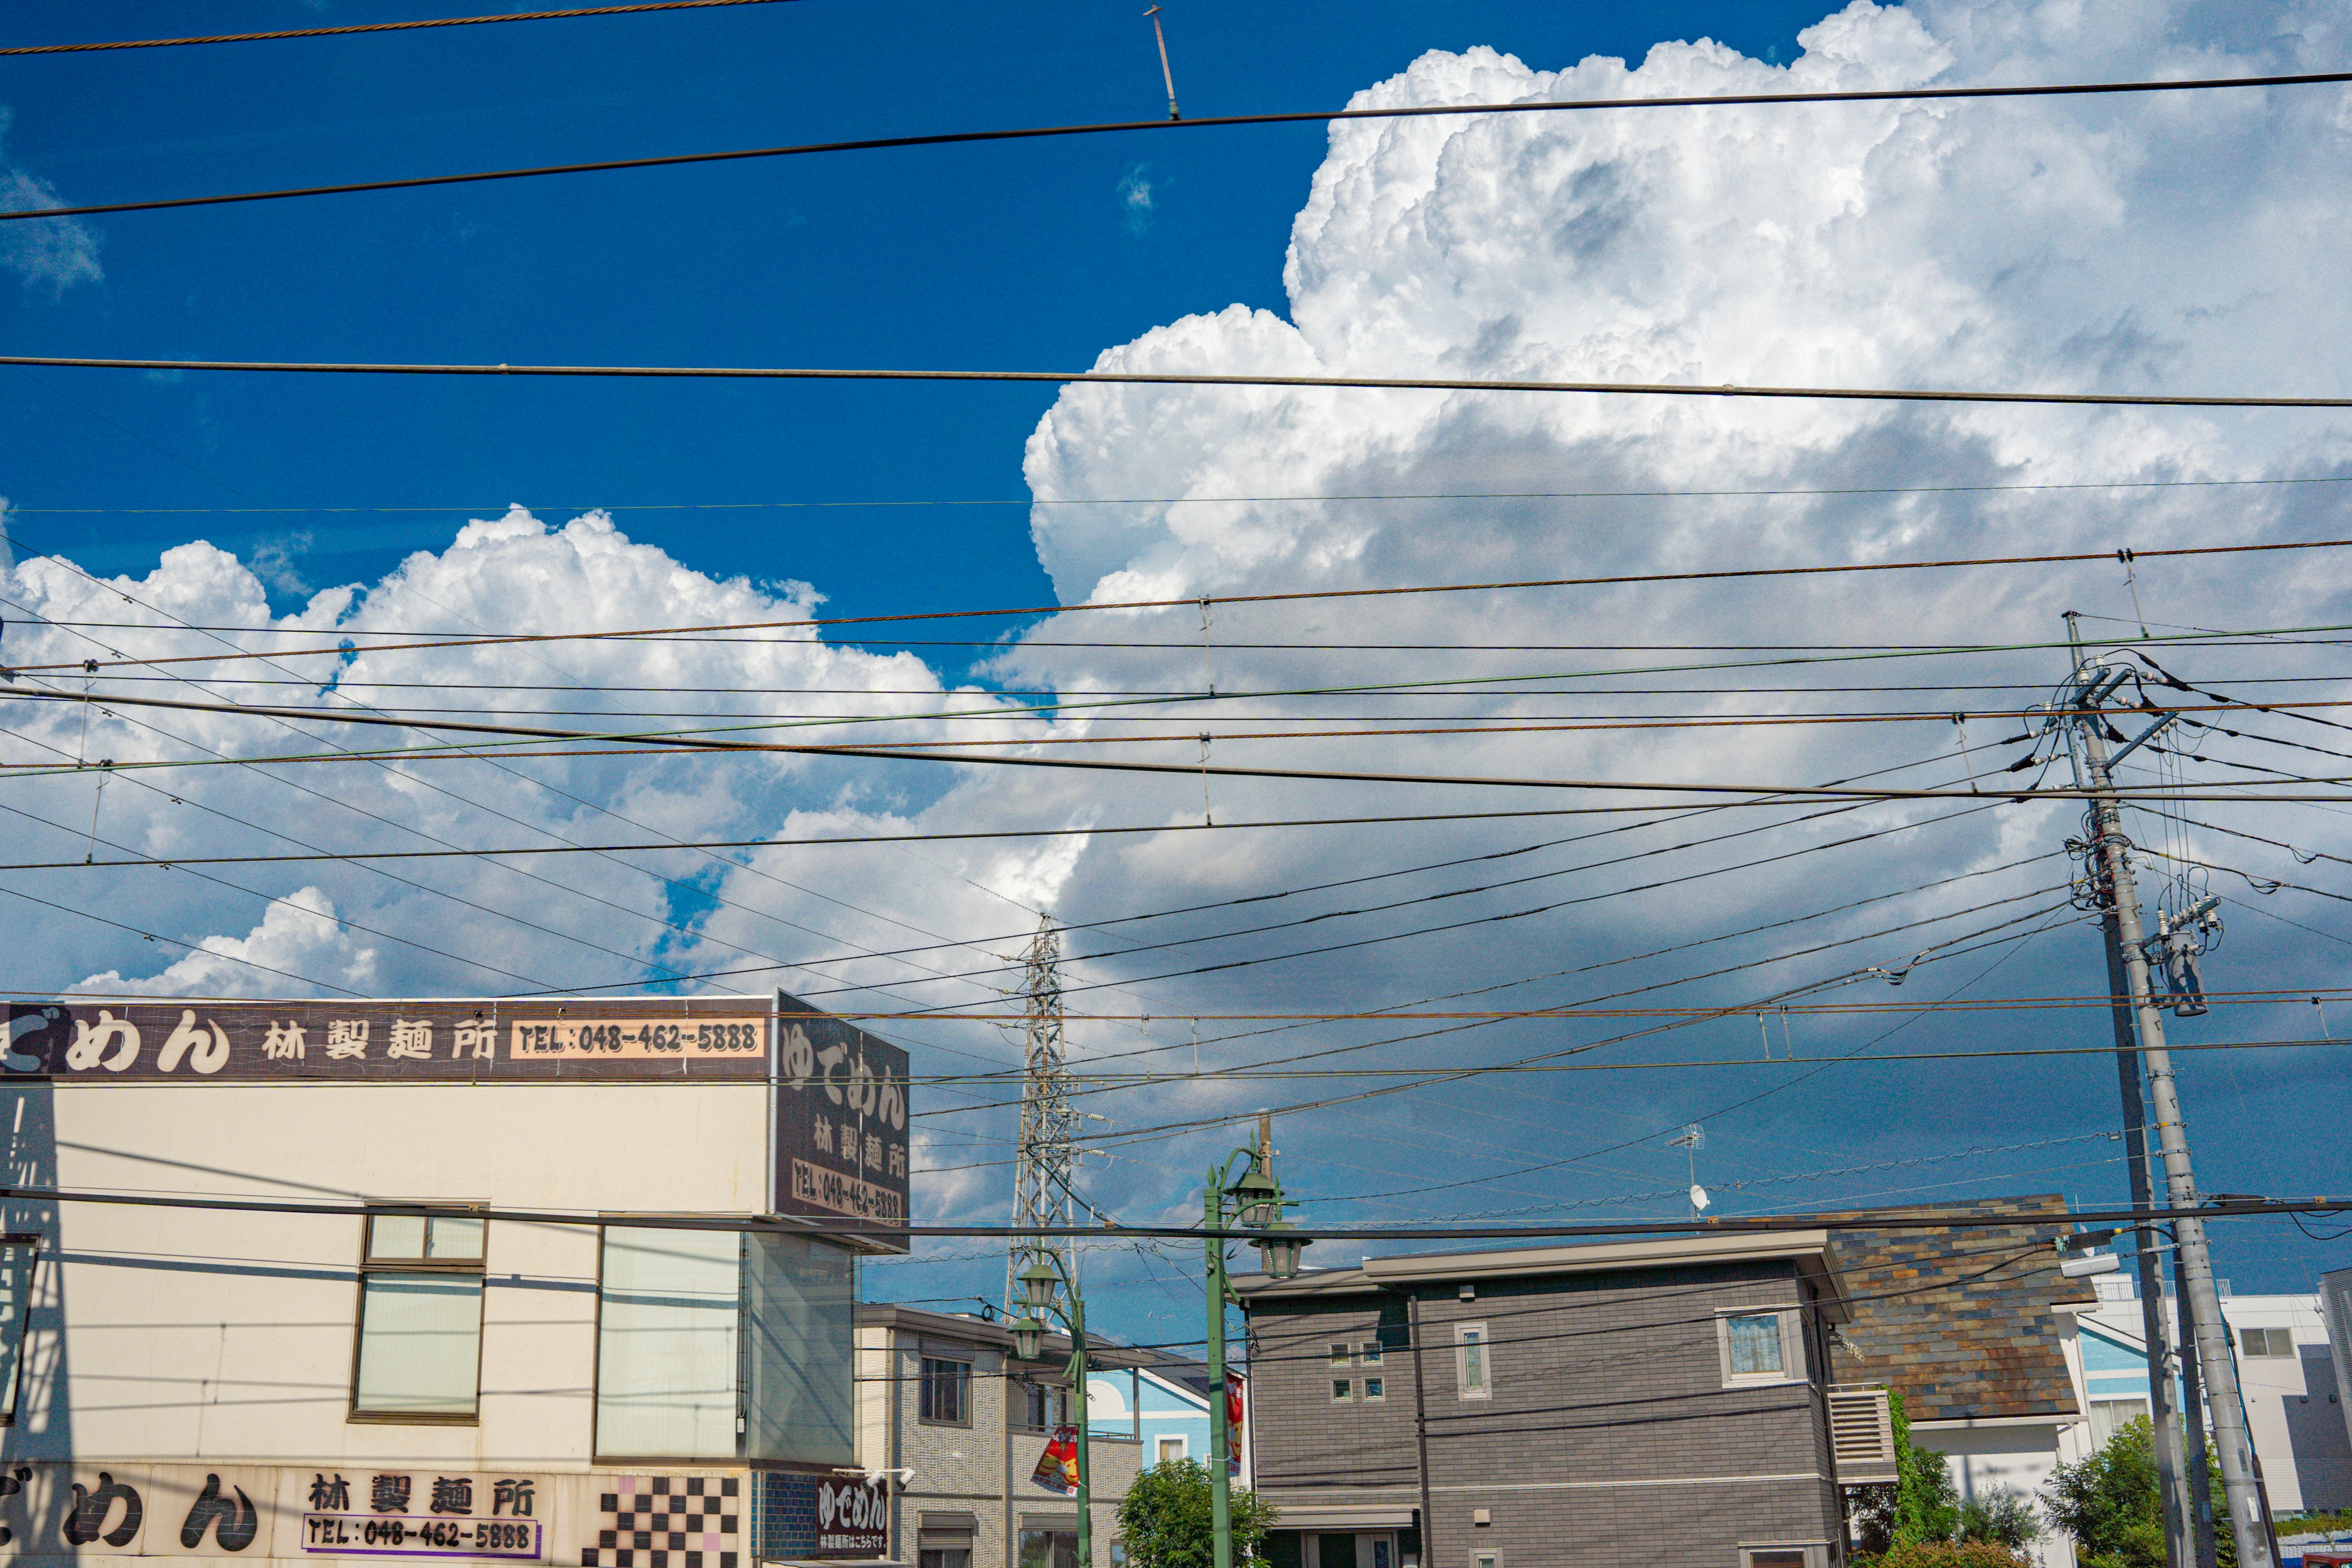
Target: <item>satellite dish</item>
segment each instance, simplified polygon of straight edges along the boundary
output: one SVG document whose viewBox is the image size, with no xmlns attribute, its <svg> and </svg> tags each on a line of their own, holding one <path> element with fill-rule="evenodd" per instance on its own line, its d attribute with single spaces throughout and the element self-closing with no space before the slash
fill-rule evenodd
<svg viewBox="0 0 2352 1568">
<path fill-rule="evenodd" d="M 1690 1189 L 1690 1199 L 1696 1211 L 1704 1211 L 1710 1205 L 1708 1195 L 1703 1186 L 1694 1184 Z"/>
</svg>

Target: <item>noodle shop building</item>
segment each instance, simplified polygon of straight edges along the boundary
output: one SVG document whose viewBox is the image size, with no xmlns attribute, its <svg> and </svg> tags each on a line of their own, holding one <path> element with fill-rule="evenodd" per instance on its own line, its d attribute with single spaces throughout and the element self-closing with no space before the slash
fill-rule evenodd
<svg viewBox="0 0 2352 1568">
<path fill-rule="evenodd" d="M 754 1563 L 874 1560 L 885 1554 L 887 1482 L 857 1470 L 852 1379 L 858 1258 L 903 1249 L 909 1166 L 906 1053 L 782 995 L 409 1002 L 115 1000 L 77 995 L 7 1002 L 0 1112 L 8 1154 L 0 1205 L 0 1565 L 182 1556 L 274 1563 L 411 1559 L 594 1568 L 751 1568 Z"/>
</svg>

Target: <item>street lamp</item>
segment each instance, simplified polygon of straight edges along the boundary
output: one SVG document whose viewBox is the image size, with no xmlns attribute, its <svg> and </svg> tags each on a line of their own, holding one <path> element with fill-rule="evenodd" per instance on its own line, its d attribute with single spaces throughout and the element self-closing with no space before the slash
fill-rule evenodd
<svg viewBox="0 0 2352 1568">
<path fill-rule="evenodd" d="M 1073 1422 L 1076 1433 L 1077 1496 L 1076 1553 L 1080 1568 L 1093 1568 L 1091 1551 L 1091 1472 L 1088 1437 L 1087 1338 L 1083 1300 L 1056 1254 L 1040 1248 L 1033 1253 L 1033 1262 L 1015 1276 L 1024 1316 L 1010 1326 L 1017 1356 L 1025 1361 L 1035 1360 L 1042 1350 L 1045 1325 L 1037 1314 L 1047 1314 L 1060 1321 L 1068 1331 L 1073 1348 L 1066 1372 L 1077 1405 Z M 1066 1300 L 1060 1295 L 1066 1287 Z"/>
<path fill-rule="evenodd" d="M 1271 1172 L 1270 1119 L 1262 1116 L 1255 1147 L 1235 1149 L 1223 1165 L 1210 1170 L 1203 1188 L 1208 1281 L 1207 1337 L 1212 1391 L 1210 1476 L 1212 1488 L 1213 1568 L 1233 1568 L 1227 1377 L 1225 1363 L 1226 1304 L 1237 1299 L 1229 1282 L 1225 1233 L 1230 1223 L 1257 1233 L 1249 1243 L 1259 1249 L 1266 1275 L 1278 1280 L 1296 1277 L 1306 1241 L 1280 1216 L 1289 1205 Z"/>
</svg>

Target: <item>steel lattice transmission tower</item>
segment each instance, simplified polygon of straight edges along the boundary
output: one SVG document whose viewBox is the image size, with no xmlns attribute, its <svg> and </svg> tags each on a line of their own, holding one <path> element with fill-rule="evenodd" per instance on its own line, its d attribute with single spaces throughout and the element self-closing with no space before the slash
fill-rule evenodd
<svg viewBox="0 0 2352 1568">
<path fill-rule="evenodd" d="M 1079 1116 L 1070 1103 L 1070 1079 L 1066 1067 L 1059 934 L 1050 917 L 1041 917 L 1039 929 L 1023 955 L 1024 1009 L 1024 1074 L 1016 1150 L 1014 1187 L 1003 1302 L 1008 1320 L 1023 1315 L 1014 1276 L 1040 1253 L 1054 1253 L 1074 1285 L 1076 1279 L 1076 1258 L 1067 1237 L 1045 1235 L 1049 1228 L 1075 1226 L 1077 1205 L 1073 1188 Z"/>
</svg>

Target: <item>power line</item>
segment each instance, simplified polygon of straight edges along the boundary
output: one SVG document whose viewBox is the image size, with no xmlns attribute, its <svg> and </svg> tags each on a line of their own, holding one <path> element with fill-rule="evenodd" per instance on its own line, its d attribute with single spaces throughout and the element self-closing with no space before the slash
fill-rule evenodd
<svg viewBox="0 0 2352 1568">
<path fill-rule="evenodd" d="M 515 22 L 555 20 L 775 3 L 780 0 L 642 0 L 638 3 L 581 8 L 218 35 L 0 47 L 0 57 L 76 54 L 188 46 L 279 40 L 409 31 Z"/>
<path fill-rule="evenodd" d="M 1022 1238 L 1039 1234 L 1094 1238 L 1149 1237 L 1196 1241 L 1210 1238 L 1248 1242 L 1259 1234 L 1246 1229 L 1132 1224 L 1032 1227 L 972 1225 L 890 1225 L 782 1216 L 747 1216 L 616 1211 L 594 1212 L 421 1202 L 323 1203 L 8 1184 L 0 1188 L 0 1199 L 205 1211 L 337 1216 L 460 1215 L 503 1222 L 542 1225 L 796 1234 L 842 1240 L 935 1237 Z M 1410 1230 L 1298 1225 L 1293 1232 L 1303 1240 L 1494 1239 L 1688 1234 L 1695 1226 L 1686 1221 L 1425 1227 Z M 1930 1215 L 1906 1209 L 1890 1213 L 1801 1216 L 1721 1216 L 1703 1227 L 1711 1235 L 1766 1235 L 1811 1230 L 2016 1228 L 2020 1215 L 1990 1216 L 1976 1211 Z M 2058 1218 L 2084 1226 L 2168 1223 L 2180 1218 L 2224 1219 L 2352 1211 L 2352 1199 L 2319 1195 L 2309 1199 L 2262 1200 L 2077 1213 Z"/>
<path fill-rule="evenodd" d="M 1981 405 L 2332 410 L 2352 408 L 2352 397 L 1857 387 L 1332 375 L 1316 376 L 1130 371 L 1042 371 L 782 367 L 424 363 L 403 362 L 289 362 L 0 355 L 0 365 L 185 372 L 191 371 L 352 374 L 834 382 L 910 382 L 1072 385 L 1090 384 L 1570 394 L 1727 399 L 1812 400 Z M 127 209 L 121 207 L 63 208 L 42 213 L 0 212 L 0 219 Z M 2217 550 L 2253 550 L 2284 546 L 2233 546 Z"/>
<path fill-rule="evenodd" d="M 856 500 L 544 504 L 538 510 L 616 513 L 635 511 L 1025 507 L 1395 502 L 1556 500 L 1744 499 L 2247 487 L 2347 483 L 2352 475 L 2194 479 L 2024 482 L 2005 484 L 1623 490 L 1370 492 L 1215 496 L 869 499 Z M 509 502 L 436 506 L 341 505 L 214 507 L 35 507 L 11 504 L 10 512 L 29 515 L 284 515 L 503 512 Z"/>
<path fill-rule="evenodd" d="M 661 744 L 686 751 L 763 752 L 1166 774 L 1187 778 L 1202 776 L 1674 794 L 1766 795 L 1811 798 L 2013 800 L 2087 798 L 2085 791 L 2032 786 L 1969 790 L 1865 789 L 1834 786 L 1428 774 L 1005 755 L 927 749 L 930 745 L 989 743 L 978 742 L 879 745 L 737 741 L 689 735 L 637 735 L 533 726 L 480 724 L 441 721 L 421 723 L 373 714 L 226 703 L 197 703 L 154 698 L 87 696 L 67 692 L 17 692 L 20 700 L 158 708 L 291 720 L 572 741 Z M 2304 796 L 2272 794 L 2180 795 L 2176 792 L 2126 791 L 2123 799 L 2158 792 L 2173 799 L 2240 801 L 2245 799 L 2336 801 L 2347 797 L 2335 794 Z M 2313 785 L 2351 784 L 2352 777 L 2305 780 Z"/>
<path fill-rule="evenodd" d="M 247 628 L 255 631 L 335 637 L 334 643 L 316 647 L 113 661 L 136 665 L 264 659 L 328 654 L 340 658 L 377 652 L 567 641 L 599 641 L 738 631 L 764 631 L 911 621 L 1055 616 L 1082 612 L 1286 603 L 1551 588 L 1851 574 L 2007 565 L 2040 565 L 2107 561 L 2111 552 L 2072 552 L 1600 575 L 1376 587 L 1216 595 L 1141 600 L 1101 601 L 985 609 L 792 619 L 585 632 L 452 636 L 408 644 L 357 646 L 349 629 Z M 2136 558 L 2194 557 L 2332 549 L 2352 545 L 2352 538 L 2135 550 Z M 1964 651 L 2026 649 L 2056 646 L 2046 641 L 1960 646 Z M 2146 642 L 2209 645 L 2212 633 L 2138 639 Z M 85 663 L 26 665 L 25 669 L 86 668 Z M 2343 626 L 2282 628 L 2297 632 L 2345 630 Z M 79 362 L 124 366 L 140 362 Z M 2230 637 L 2268 634 L 2229 633 Z M 0 355 L 0 364 L 16 363 Z"/>
<path fill-rule="evenodd" d="M 181 208 L 594 173 L 856 152 L 1036 140 L 1104 134 L 1285 124 L 1642 109 L 1981 100 L 2150 93 L 2335 84 L 2352 81 L 2352 71 L 2144 81 L 1652 97 L 1368 108 L 1065 125 L 862 139 L 546 165 L 194 196 L 42 208 L 0 214 L 0 221 Z"/>
</svg>

